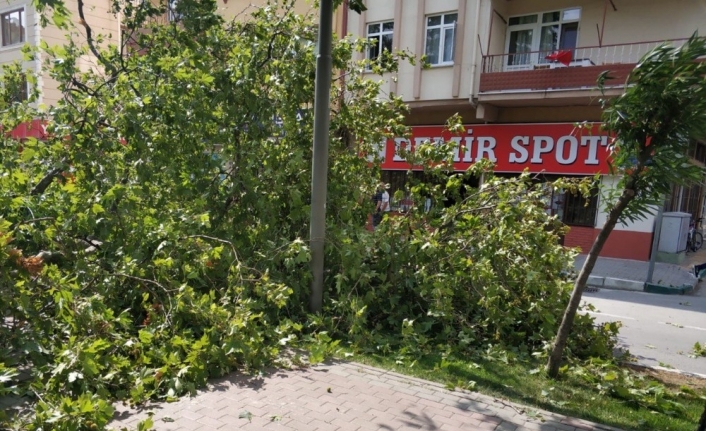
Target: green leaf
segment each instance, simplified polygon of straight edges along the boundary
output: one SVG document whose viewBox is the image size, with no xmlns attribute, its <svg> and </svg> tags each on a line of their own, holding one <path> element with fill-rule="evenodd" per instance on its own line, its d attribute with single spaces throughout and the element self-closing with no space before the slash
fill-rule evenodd
<svg viewBox="0 0 706 431">
<path fill-rule="evenodd" d="M 23 185 L 27 183 L 28 179 L 28 175 L 20 171 L 17 170 L 12 172 L 12 177 L 19 185 Z"/>
<path fill-rule="evenodd" d="M 27 147 L 25 147 L 22 152 L 21 155 L 21 160 L 24 162 L 28 162 L 37 155 L 36 151 L 31 148 Z"/>
<path fill-rule="evenodd" d="M 147 345 L 151 344 L 154 337 L 154 335 L 150 332 L 146 330 L 140 330 L 138 333 L 138 339 L 139 337 L 141 343 Z"/>
<path fill-rule="evenodd" d="M 241 411 L 238 417 L 241 419 L 247 419 L 250 423 L 252 420 L 253 414 L 248 411 Z"/>
<path fill-rule="evenodd" d="M 612 381 L 617 379 L 618 377 L 618 376 L 617 372 L 614 371 L 610 371 L 603 376 L 603 380 L 608 381 Z"/>
<path fill-rule="evenodd" d="M 148 418 L 144 420 L 139 422 L 137 425 L 137 430 L 140 431 L 147 431 L 153 429 L 154 425 L 153 419 L 149 416 Z"/>
</svg>

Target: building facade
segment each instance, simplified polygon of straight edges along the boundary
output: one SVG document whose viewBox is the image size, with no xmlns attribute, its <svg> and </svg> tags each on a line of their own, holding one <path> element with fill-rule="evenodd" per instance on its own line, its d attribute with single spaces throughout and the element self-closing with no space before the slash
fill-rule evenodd
<svg viewBox="0 0 706 431">
<path fill-rule="evenodd" d="M 596 80 L 599 74 L 607 69 L 614 78 L 607 86 L 606 95 L 618 95 L 623 91 L 626 76 L 643 54 L 661 43 L 681 44 L 696 31 L 706 36 L 706 3 L 699 0 L 532 0 L 376 0 L 365 3 L 368 9 L 363 15 L 351 14 L 348 18 L 348 30 L 371 40 L 372 46 L 365 55 L 373 59 L 383 50 L 406 50 L 420 56 L 425 54 L 429 68 L 404 63 L 395 76 L 386 76 L 385 90 L 402 97 L 412 109 L 406 121 L 413 127 L 413 139 L 395 139 L 388 141 L 381 152 L 384 178 L 398 188 L 403 186 L 407 165 L 396 154 L 396 148 L 443 137 L 442 127 L 451 115 L 458 113 L 466 124 L 467 136 L 453 138 L 460 143 L 454 166 L 463 171 L 477 158 L 488 158 L 496 162 L 498 172 L 513 174 L 528 168 L 531 172 L 542 173 L 547 180 L 560 176 L 584 176 L 600 173 L 604 184 L 610 186 L 617 180 L 609 175 L 606 162 L 608 138 L 597 131 L 601 116 Z M 599 198 L 593 198 L 586 207 L 584 199 L 561 193 L 547 198 L 547 211 L 555 214 L 572 228 L 564 240 L 566 246 L 578 246 L 586 253 L 605 221 L 606 215 Z M 644 260 L 649 259 L 655 219 L 649 218 L 640 222 L 617 226 L 603 250 L 603 256 Z M 692 187 L 675 189 L 666 206 L 668 211 L 687 211 L 695 218 L 703 216 L 704 187 L 700 184 Z M 698 164 L 706 161 L 706 145 L 694 141 L 693 157 Z M 575 127 L 580 123 L 594 124 L 591 131 Z"/>
<path fill-rule="evenodd" d="M 93 37 L 100 33 L 104 38 L 102 43 L 121 46 L 123 37 L 121 17 L 111 12 L 112 2 L 108 0 L 84 0 L 84 21 L 80 19 L 77 0 L 65 0 L 64 3 L 71 14 L 69 30 L 61 29 L 52 24 L 41 26 L 40 17 L 30 0 L 6 0 L 0 7 L 0 24 L 2 37 L 0 49 L 0 65 L 21 61 L 25 70 L 38 76 L 38 86 L 40 90 L 38 105 L 50 106 L 56 103 L 61 96 L 57 83 L 46 73 L 42 73 L 42 54 L 37 55 L 34 60 L 26 61 L 22 51 L 24 46 L 38 47 L 45 43 L 50 46 L 64 45 L 69 37 L 78 44 L 86 44 L 86 29 L 83 22 L 90 26 Z M 264 6 L 268 0 L 218 0 L 218 11 L 226 21 L 247 19 L 256 7 Z M 347 10 L 339 7 L 334 17 L 334 31 L 339 35 L 346 34 Z M 293 4 L 292 11 L 299 14 L 311 14 L 316 16 L 317 11 L 313 6 L 313 1 L 299 0 Z M 167 12 L 159 21 L 166 23 L 177 19 L 176 2 L 172 0 L 167 5 Z M 79 62 L 79 66 L 86 69 L 96 67 L 96 59 L 88 54 Z"/>
<path fill-rule="evenodd" d="M 65 44 L 69 35 L 75 41 L 86 41 L 86 30 L 78 17 L 77 1 L 67 1 L 66 6 L 71 14 L 73 26 L 70 30 L 61 29 L 52 24 L 41 26 L 40 17 L 30 0 L 10 0 L 3 3 L 0 7 L 0 24 L 2 32 L 2 46 L 0 50 L 0 66 L 6 64 L 18 61 L 23 62 L 23 68 L 29 72 L 38 75 L 38 85 L 41 91 L 38 103 L 49 106 L 55 103 L 61 96 L 57 83 L 46 74 L 42 72 L 42 54 L 37 55 L 34 60 L 26 61 L 22 50 L 24 46 L 39 47 L 43 43 L 52 46 Z M 111 2 L 94 0 L 87 1 L 84 10 L 85 22 L 89 24 L 94 35 L 98 33 L 105 36 L 105 43 L 112 43 L 116 44 L 120 42 L 120 19 L 110 12 Z M 86 56 L 79 61 L 79 67 L 87 69 L 95 66 L 95 61 L 92 57 Z"/>
</svg>

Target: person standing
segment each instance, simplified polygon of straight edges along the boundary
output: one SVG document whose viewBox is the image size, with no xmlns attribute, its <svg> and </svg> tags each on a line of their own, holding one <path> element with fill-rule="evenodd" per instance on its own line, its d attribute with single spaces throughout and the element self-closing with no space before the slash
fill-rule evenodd
<svg viewBox="0 0 706 431">
<path fill-rule="evenodd" d="M 382 190 L 382 194 L 381 213 L 386 213 L 390 211 L 390 196 L 388 190 L 390 186 L 388 185 L 390 184 L 381 184 Z"/>
<path fill-rule="evenodd" d="M 389 203 L 390 199 L 389 194 L 386 190 L 388 186 L 384 183 L 380 183 L 377 188 L 374 196 L 373 197 L 373 202 L 375 206 L 372 218 L 373 230 L 381 223 L 383 216 L 385 212 L 389 211 Z"/>
</svg>

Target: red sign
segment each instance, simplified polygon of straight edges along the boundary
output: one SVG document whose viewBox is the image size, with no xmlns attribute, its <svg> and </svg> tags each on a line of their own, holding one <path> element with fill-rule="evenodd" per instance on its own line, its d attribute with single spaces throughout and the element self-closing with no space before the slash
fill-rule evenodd
<svg viewBox="0 0 706 431">
<path fill-rule="evenodd" d="M 45 139 L 47 135 L 45 122 L 42 120 L 33 120 L 27 123 L 23 123 L 19 125 L 14 129 L 10 132 L 10 136 L 14 139 L 20 140 L 25 138 L 32 137 L 38 139 Z"/>
<path fill-rule="evenodd" d="M 463 172 L 477 160 L 485 158 L 495 162 L 497 172 L 521 172 L 526 168 L 535 173 L 576 174 L 592 175 L 598 173 L 609 174 L 608 157 L 609 136 L 600 130 L 599 124 L 593 124 L 586 127 L 578 127 L 570 122 L 560 124 L 515 124 L 465 125 L 466 133 L 462 135 L 454 135 L 440 126 L 420 126 L 412 127 L 412 137 L 388 139 L 380 148 L 379 156 L 382 160 L 381 168 L 385 170 L 409 170 L 411 165 L 399 154 L 401 149 L 414 151 L 415 146 L 428 142 L 432 143 L 454 141 L 458 143 L 454 156 L 454 170 Z"/>
</svg>

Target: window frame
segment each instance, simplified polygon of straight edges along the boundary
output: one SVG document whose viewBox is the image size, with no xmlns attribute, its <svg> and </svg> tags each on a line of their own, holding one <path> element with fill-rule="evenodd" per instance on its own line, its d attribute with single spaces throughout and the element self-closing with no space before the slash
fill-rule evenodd
<svg viewBox="0 0 706 431">
<path fill-rule="evenodd" d="M 585 197 L 578 193 L 572 193 L 568 191 L 562 192 L 563 208 L 562 222 L 568 226 L 596 227 L 596 223 L 599 211 L 599 189 L 597 184 L 591 190 L 590 196 Z"/>
<path fill-rule="evenodd" d="M 544 27 L 550 27 L 555 25 L 559 26 L 556 44 L 552 51 L 558 50 L 562 42 L 561 37 L 563 24 L 577 23 L 576 36 L 577 43 L 579 38 L 581 18 L 583 14 L 583 7 L 567 7 L 567 8 L 548 10 L 512 16 L 508 17 L 508 23 L 506 33 L 504 54 L 508 57 L 503 62 L 504 70 L 523 70 L 532 68 L 534 65 L 548 63 L 544 58 L 540 58 L 540 52 L 542 35 Z M 532 30 L 532 42 L 529 57 L 529 61 L 525 64 L 507 64 L 513 54 L 510 51 L 510 44 L 512 31 Z M 513 18 L 529 17 L 533 15 L 537 19 L 532 23 L 509 24 Z M 553 13 L 559 13 L 559 17 L 558 21 L 543 22 L 543 17 L 547 14 Z M 564 19 L 565 12 L 578 9 L 578 18 L 572 19 Z M 522 55 L 522 53 L 518 53 L 514 55 Z"/>
<path fill-rule="evenodd" d="M 581 175 L 537 174 L 537 177 L 533 181 L 534 184 L 541 184 L 546 194 L 544 198 L 545 210 L 548 215 L 556 216 L 559 221 L 568 226 L 588 227 L 595 228 L 601 208 L 599 182 L 594 183 L 589 196 L 585 197 L 578 193 L 571 193 L 571 191 L 561 189 L 555 190 L 551 184 L 561 178 L 588 178 Z M 518 174 L 504 174 L 510 177 Z"/>
<path fill-rule="evenodd" d="M 173 23 L 177 23 L 181 21 L 183 17 L 181 13 L 177 12 L 178 0 L 167 0 L 167 16 L 168 22 Z"/>
<path fill-rule="evenodd" d="M 425 16 L 425 41 L 424 54 L 429 62 L 428 47 L 429 30 L 439 29 L 440 33 L 438 51 L 439 55 L 437 63 L 428 63 L 431 67 L 447 66 L 455 65 L 455 52 L 458 21 L 458 11 L 450 11 L 448 12 L 431 14 Z M 444 48 L 446 44 L 446 30 L 451 29 L 453 30 L 453 40 L 451 48 L 451 61 L 444 61 L 443 58 Z M 429 18 L 440 17 L 441 19 L 440 24 L 429 26 Z M 450 15 L 456 15 L 456 18 L 452 24 L 445 24 L 445 18 Z"/>
<path fill-rule="evenodd" d="M 386 21 L 381 21 L 366 23 L 366 38 L 369 42 L 372 39 L 376 39 L 378 52 L 376 58 L 371 58 L 371 51 L 374 46 L 369 46 L 366 51 L 366 59 L 371 63 L 379 60 L 385 50 L 391 53 L 394 45 L 394 20 L 384 20 Z M 391 36 L 389 49 L 386 47 L 382 46 L 383 41 L 383 37 L 388 35 Z M 378 25 L 378 31 L 371 33 L 369 27 L 374 25 Z M 388 30 L 384 30 L 385 24 L 392 24 L 392 28 Z M 366 68 L 368 70 L 372 69 L 369 63 Z"/>
<path fill-rule="evenodd" d="M 18 8 L 10 9 L 0 12 L 0 48 L 12 48 L 25 43 L 27 39 L 26 18 L 26 11 L 25 7 L 20 7 Z M 19 13 L 19 18 L 21 30 L 20 35 L 20 41 L 6 43 L 5 36 L 5 17 L 15 13 Z"/>
</svg>

